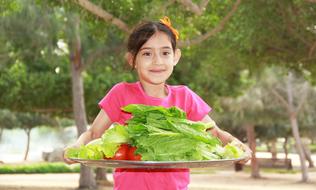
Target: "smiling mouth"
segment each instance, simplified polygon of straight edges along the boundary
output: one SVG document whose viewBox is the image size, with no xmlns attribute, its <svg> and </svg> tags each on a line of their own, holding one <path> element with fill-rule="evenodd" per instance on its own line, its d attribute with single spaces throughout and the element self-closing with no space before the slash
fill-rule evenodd
<svg viewBox="0 0 316 190">
<path fill-rule="evenodd" d="M 166 71 L 164 70 L 149 70 L 150 72 L 155 73 L 160 73 Z"/>
</svg>

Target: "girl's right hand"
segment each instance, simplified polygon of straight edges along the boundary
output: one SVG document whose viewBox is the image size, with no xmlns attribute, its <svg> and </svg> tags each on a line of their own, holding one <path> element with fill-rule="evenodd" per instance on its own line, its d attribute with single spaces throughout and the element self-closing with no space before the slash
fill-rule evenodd
<svg viewBox="0 0 316 190">
<path fill-rule="evenodd" d="M 110 119 L 106 113 L 102 108 L 92 124 L 92 126 L 86 131 L 80 135 L 80 136 L 75 143 L 75 144 L 68 146 L 63 150 L 63 156 L 64 162 L 68 164 L 73 164 L 78 162 L 73 161 L 66 157 L 67 154 L 66 154 L 70 147 L 71 148 L 80 148 L 81 145 L 84 145 L 93 140 L 93 139 L 100 138 L 106 129 L 110 127 L 112 123 Z"/>
<path fill-rule="evenodd" d="M 64 148 L 63 153 L 63 159 L 65 163 L 70 164 L 79 163 L 72 160 L 70 160 L 70 159 L 66 157 L 66 152 L 67 154 L 68 149 L 73 148 L 79 148 L 80 146 L 76 144 L 72 145 L 71 145 Z"/>
</svg>

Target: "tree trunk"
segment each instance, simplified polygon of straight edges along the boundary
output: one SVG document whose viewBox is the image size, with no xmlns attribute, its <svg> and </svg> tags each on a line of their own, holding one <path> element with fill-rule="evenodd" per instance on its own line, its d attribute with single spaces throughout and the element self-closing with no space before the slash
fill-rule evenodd
<svg viewBox="0 0 316 190">
<path fill-rule="evenodd" d="M 71 64 L 72 84 L 73 106 L 74 117 L 77 128 L 78 136 L 87 130 L 87 121 L 85 109 L 84 96 L 84 89 L 83 80 L 81 75 L 83 66 L 82 64 L 81 49 L 81 44 L 79 32 L 79 16 L 75 20 L 75 28 L 74 26 L 75 34 L 75 39 L 71 45 L 72 49 L 71 58 Z M 92 189 L 96 188 L 96 185 L 92 170 L 84 165 L 81 165 L 80 175 L 79 182 L 79 189 Z"/>
<path fill-rule="evenodd" d="M 288 150 L 287 145 L 288 141 L 288 137 L 285 137 L 285 140 L 283 144 L 283 148 L 285 156 L 285 159 L 288 159 Z"/>
<path fill-rule="evenodd" d="M 302 141 L 302 145 L 303 149 L 306 159 L 307 160 L 309 164 L 309 168 L 313 168 L 314 167 L 314 163 L 311 157 L 311 152 L 309 148 L 310 140 L 306 138 L 303 138 Z"/>
<path fill-rule="evenodd" d="M 269 143 L 269 141 L 266 142 L 267 151 L 270 152 L 271 152 L 271 147 Z"/>
<path fill-rule="evenodd" d="M 271 142 L 271 151 L 272 159 L 277 159 L 277 150 L 276 143 L 276 139 L 273 139 Z"/>
<path fill-rule="evenodd" d="M 113 186 L 113 185 L 107 178 L 106 173 L 106 169 L 104 168 L 97 168 L 96 171 L 96 179 L 97 185 L 104 186 Z"/>
<path fill-rule="evenodd" d="M 289 117 L 291 125 L 292 131 L 295 141 L 296 148 L 297 152 L 299 155 L 301 167 L 302 178 L 301 181 L 303 182 L 307 182 L 308 180 L 308 173 L 306 164 L 306 160 L 299 132 L 299 128 L 297 120 L 297 115 L 296 111 L 294 107 L 293 97 L 292 86 L 292 74 L 290 71 L 288 75 L 287 86 L 287 93 L 289 106 L 288 114 L 289 112 Z"/>
<path fill-rule="evenodd" d="M 309 149 L 307 147 L 306 150 L 304 146 L 304 152 L 306 157 L 306 161 L 307 160 L 309 164 L 309 168 L 314 168 L 314 163 L 311 157 L 311 153 Z"/>
<path fill-rule="evenodd" d="M 5 128 L 0 128 L 0 143 L 2 141 L 2 137 L 4 129 Z"/>
<path fill-rule="evenodd" d="M 27 133 L 27 138 L 26 149 L 24 157 L 24 161 L 26 161 L 28 156 L 30 144 L 30 135 L 31 129 L 25 129 L 26 135 Z"/>
<path fill-rule="evenodd" d="M 291 114 L 290 118 L 292 129 L 293 135 L 295 140 L 295 144 L 297 152 L 299 155 L 301 167 L 302 177 L 302 182 L 307 182 L 308 180 L 308 173 L 306 164 L 306 160 L 304 152 L 302 145 L 301 140 L 299 133 L 297 119 L 295 114 Z"/>
<path fill-rule="evenodd" d="M 251 177 L 254 178 L 260 178 L 259 167 L 258 162 L 256 156 L 256 140 L 254 126 L 253 124 L 249 124 L 245 125 L 247 133 L 247 137 L 250 149 L 252 150 L 251 167 Z"/>
</svg>

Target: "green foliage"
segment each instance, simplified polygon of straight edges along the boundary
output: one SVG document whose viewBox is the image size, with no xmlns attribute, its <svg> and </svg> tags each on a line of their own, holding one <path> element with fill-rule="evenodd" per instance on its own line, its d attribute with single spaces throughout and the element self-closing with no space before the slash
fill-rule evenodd
<svg viewBox="0 0 316 190">
<path fill-rule="evenodd" d="M 316 153 L 316 144 L 311 144 L 309 147 L 311 152 L 314 153 Z"/>
<path fill-rule="evenodd" d="M 44 126 L 48 126 L 52 127 L 57 125 L 56 120 L 51 117 L 50 116 L 37 113 L 19 112 L 12 112 L 8 110 L 4 109 L 3 111 L 1 108 L 0 113 L 0 128 L 5 129 L 21 128 L 27 130 L 29 130 L 35 127 Z"/>
<path fill-rule="evenodd" d="M 281 0 L 279 1 L 269 1 L 261 0 L 255 1 L 247 0 L 242 3 L 232 21 L 227 26 L 225 32 L 219 35 L 230 41 L 229 46 L 232 46 L 243 55 L 249 58 L 247 59 L 255 62 L 252 63 L 247 61 L 249 66 L 255 70 L 259 71 L 268 64 L 275 64 L 302 71 L 303 68 L 307 69 L 311 71 L 314 79 L 315 79 L 315 66 L 312 66 L 315 61 L 315 52 L 311 55 L 311 45 L 314 41 L 315 27 L 313 30 L 316 5 L 315 3 L 308 3 L 302 0 L 294 1 Z M 231 36 L 237 36 L 234 38 Z M 252 56 L 255 60 L 251 58 Z"/>
<path fill-rule="evenodd" d="M 10 129 L 14 128 L 14 126 L 16 126 L 18 121 L 17 120 L 16 115 L 11 112 L 8 110 L 0 110 L 0 128 L 5 129 L 3 128 Z"/>
<path fill-rule="evenodd" d="M 71 98 L 70 94 L 66 89 L 70 89 L 70 85 L 69 69 L 65 57 L 55 54 L 59 48 L 57 45 L 58 34 L 56 30 L 60 29 L 58 20 L 54 15 L 52 10 L 46 9 L 42 9 L 33 3 L 19 2 L 20 10 L 0 18 L 1 27 L 0 32 L 3 37 L 3 55 L 8 55 L 0 58 L 2 68 L 0 71 L 0 102 L 3 107 L 18 111 L 34 111 L 54 109 L 64 110 L 70 107 Z"/>
<path fill-rule="evenodd" d="M 235 98 L 222 98 L 221 103 L 223 110 L 220 116 L 216 115 L 220 125 L 239 134 L 240 134 L 243 126 L 246 122 L 256 125 L 256 134 L 258 138 L 264 141 L 268 141 L 280 137 L 288 137 L 292 135 L 289 118 L 289 113 L 285 106 L 275 95 L 274 91 L 283 97 L 284 101 L 287 101 L 287 88 L 286 90 L 287 74 L 288 70 L 283 68 L 274 66 L 275 67 L 267 67 L 262 73 L 256 82 L 251 85 L 250 88 L 241 95 Z M 315 100 L 312 98 L 316 91 L 312 86 L 308 84 L 306 80 L 297 72 L 292 80 L 293 102 L 295 106 L 300 105 L 305 92 L 309 96 L 304 100 L 300 111 L 298 114 L 300 128 L 300 132 L 311 139 L 315 136 L 314 122 L 315 124 Z"/>
<path fill-rule="evenodd" d="M 58 125 L 59 126 L 63 128 L 71 126 L 74 126 L 75 125 L 75 121 L 71 119 L 67 118 L 61 118 L 58 117 L 57 116 L 56 121 Z"/>
<path fill-rule="evenodd" d="M 53 163 L 48 163 L 44 162 L 44 163 L 24 164 L 15 165 L 11 164 L 4 164 L 0 165 L 0 174 L 12 174 L 23 173 L 27 174 L 36 173 L 75 173 L 80 172 L 80 166 L 78 165 L 69 166 L 64 163 L 57 163 L 59 162 Z"/>
<path fill-rule="evenodd" d="M 18 112 L 16 115 L 18 122 L 18 127 L 22 128 L 23 129 L 31 129 L 38 126 L 56 126 L 56 122 L 48 116 L 37 113 Z"/>
<path fill-rule="evenodd" d="M 289 137 L 292 135 L 291 131 L 291 126 L 290 128 L 289 124 L 285 125 L 279 125 L 276 124 L 272 125 L 268 125 L 264 126 L 260 125 L 257 125 L 255 129 L 258 138 L 259 138 L 263 141 L 267 141 L 276 139 L 280 137 Z"/>
<path fill-rule="evenodd" d="M 55 114 L 61 117 L 71 117 L 72 104 L 71 93 L 70 57 L 72 48 L 72 42 L 75 37 L 73 28 L 78 17 L 80 24 L 81 55 L 85 69 L 82 74 L 84 81 L 86 107 L 89 121 L 91 122 L 99 110 L 97 104 L 113 85 L 122 81 L 135 81 L 136 77 L 126 66 L 124 62 L 125 45 L 128 34 L 122 31 L 118 27 L 95 16 L 72 1 L 29 1 L 16 0 L 12 1 L 1 1 L 0 14 L 0 81 L 0 102 L 1 108 L 26 112 L 42 112 Z M 187 85 L 199 94 L 218 112 L 224 115 L 226 109 L 222 102 L 222 97 L 238 97 L 231 106 L 239 107 L 239 111 L 227 113 L 221 122 L 226 129 L 234 128 L 239 135 L 244 134 L 240 128 L 240 120 L 235 120 L 236 114 L 241 118 L 254 121 L 260 120 L 261 126 L 271 126 L 274 121 L 276 126 L 285 126 L 283 122 L 282 110 L 274 106 L 276 102 L 262 105 L 268 98 L 260 99 L 265 93 L 261 86 L 253 87 L 255 81 L 260 79 L 265 67 L 273 65 L 294 69 L 298 75 L 302 74 L 311 82 L 316 82 L 315 50 L 312 49 L 315 39 L 315 29 L 316 5 L 302 0 L 289 1 L 243 0 L 235 13 L 220 32 L 198 44 L 182 47 L 182 57 L 169 82 L 173 84 L 183 84 Z M 173 25 L 180 31 L 180 40 L 194 39 L 214 29 L 228 13 L 236 1 L 232 0 L 218 1 L 210 1 L 201 15 L 196 15 L 178 1 L 167 2 L 162 0 L 128 1 L 121 0 L 115 1 L 104 1 L 90 0 L 95 4 L 120 19 L 132 28 L 142 20 L 157 20 L 165 15 L 170 17 Z M 315 119 L 312 115 L 315 106 L 312 101 L 309 108 L 304 108 L 303 113 L 299 118 L 306 135 L 313 135 Z M 272 115 L 278 117 L 277 121 L 270 119 Z M 192 1 L 198 4 L 202 1 Z M 269 76 L 264 79 L 274 79 Z"/>
<path fill-rule="evenodd" d="M 20 3 L 22 3 L 18 0 L 7 1 L 5 0 L 1 0 L 0 3 L 0 16 L 7 16 L 15 12 L 16 12 L 20 11 L 21 7 Z"/>
</svg>

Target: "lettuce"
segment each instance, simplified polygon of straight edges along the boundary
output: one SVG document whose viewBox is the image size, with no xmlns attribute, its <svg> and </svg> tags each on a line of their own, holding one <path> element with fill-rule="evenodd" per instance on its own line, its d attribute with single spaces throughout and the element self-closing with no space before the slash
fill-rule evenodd
<svg viewBox="0 0 316 190">
<path fill-rule="evenodd" d="M 139 115 L 143 116 L 147 116 L 149 114 L 156 114 L 160 116 L 161 117 L 170 116 L 168 117 L 184 118 L 185 120 L 186 116 L 186 113 L 180 109 L 174 106 L 169 108 L 167 108 L 160 106 L 150 106 L 139 104 L 130 104 L 126 106 L 121 109 L 126 112 L 131 113 L 135 116 L 139 117 Z"/>
<path fill-rule="evenodd" d="M 236 146 L 233 145 L 229 143 L 230 144 L 228 144 L 224 147 L 224 151 L 222 155 L 222 157 L 226 159 L 230 159 L 242 157 L 244 153 L 241 149 Z"/>
<path fill-rule="evenodd" d="M 109 158 L 113 157 L 121 144 L 127 143 L 137 147 L 136 153 L 142 155 L 142 160 L 153 161 L 181 161 L 204 160 L 227 159 L 240 157 L 244 153 L 240 149 L 230 143 L 223 147 L 221 141 L 206 131 L 215 126 L 215 123 L 208 124 L 201 122 L 196 122 L 187 120 L 186 113 L 180 109 L 176 107 L 165 108 L 161 106 L 149 106 L 137 104 L 131 104 L 122 108 L 123 111 L 130 113 L 134 116 L 126 122 L 126 126 L 116 124 L 105 132 L 100 139 L 94 140 L 87 145 L 82 147 L 68 150 L 67 155 L 69 157 L 88 159 L 101 159 L 105 157 Z"/>
<path fill-rule="evenodd" d="M 125 143 L 129 143 L 130 140 L 129 135 L 127 131 L 126 126 L 118 125 L 113 125 L 115 126 L 109 129 L 103 134 L 101 138 L 92 141 L 88 144 L 84 146 L 84 145 L 79 148 L 72 148 L 67 151 L 67 157 L 72 158 L 89 159 L 94 160 L 101 159 L 105 157 L 109 158 L 113 157 L 121 144 Z"/>
<path fill-rule="evenodd" d="M 126 126 L 120 125 L 114 125 L 113 127 L 108 130 L 102 135 L 102 139 L 103 143 L 120 144 L 124 143 L 128 143 L 130 139 L 129 136 L 128 132 L 126 128 Z"/>
<path fill-rule="evenodd" d="M 94 160 L 98 160 L 103 158 L 103 155 L 100 149 L 99 150 L 99 145 L 95 145 L 85 146 L 83 145 L 79 148 L 72 148 L 68 149 L 66 153 L 66 157 L 71 158 L 87 159 Z"/>
<path fill-rule="evenodd" d="M 186 114 L 180 109 L 175 107 L 167 108 L 159 106 L 149 106 L 132 104 L 122 108 L 122 110 L 132 113 L 133 117 L 127 121 L 127 129 L 130 136 L 132 145 L 139 147 L 136 152 L 142 155 L 142 160 L 161 161 L 173 161 L 196 160 L 201 160 L 220 159 L 220 156 L 214 152 L 215 148 L 212 148 L 216 145 L 221 145 L 220 141 L 209 133 L 205 131 L 214 126 L 200 122 L 191 121 L 186 119 Z"/>
<path fill-rule="evenodd" d="M 113 157 L 121 144 L 125 143 L 129 143 L 130 139 L 130 137 L 126 128 L 126 126 L 118 125 L 114 125 L 114 126 L 105 132 L 102 136 L 102 142 L 101 150 L 105 156 L 105 157 L 109 158 Z"/>
<path fill-rule="evenodd" d="M 80 152 L 80 148 L 69 148 L 68 150 L 67 148 L 66 154 L 65 152 L 66 157 L 71 158 L 78 158 L 79 152 Z"/>
</svg>

